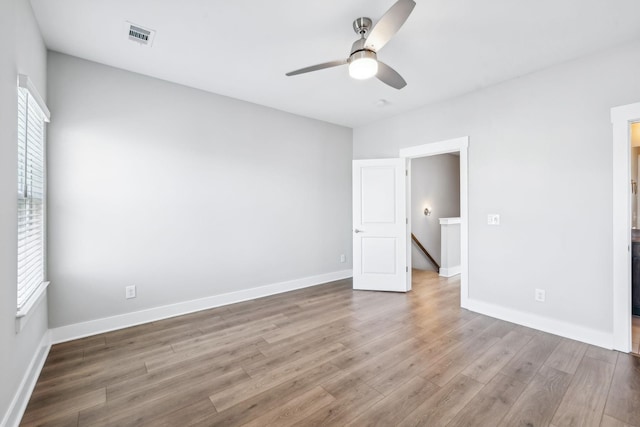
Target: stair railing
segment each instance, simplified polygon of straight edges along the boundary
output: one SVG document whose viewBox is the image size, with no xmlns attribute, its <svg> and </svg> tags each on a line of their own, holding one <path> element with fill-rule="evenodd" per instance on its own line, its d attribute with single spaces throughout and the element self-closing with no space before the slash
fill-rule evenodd
<svg viewBox="0 0 640 427">
<path fill-rule="evenodd" d="M 440 266 L 427 250 L 420 242 L 417 238 L 412 232 L 411 235 L 412 240 L 420 250 L 431 262 L 436 267 L 438 271 L 440 270 Z"/>
</svg>

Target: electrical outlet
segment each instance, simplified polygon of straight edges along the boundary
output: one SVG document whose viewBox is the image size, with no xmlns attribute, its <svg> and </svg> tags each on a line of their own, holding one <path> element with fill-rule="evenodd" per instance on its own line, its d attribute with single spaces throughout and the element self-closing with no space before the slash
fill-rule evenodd
<svg viewBox="0 0 640 427">
<path fill-rule="evenodd" d="M 488 214 L 487 221 L 488 225 L 500 225 L 500 215 L 498 214 Z"/>
<path fill-rule="evenodd" d="M 127 299 L 131 299 L 136 297 L 136 287 L 135 285 L 125 286 L 125 298 Z"/>
<path fill-rule="evenodd" d="M 535 300 L 539 302 L 545 302 L 545 298 L 546 294 L 545 290 L 539 289 L 535 289 Z"/>
<path fill-rule="evenodd" d="M 346 262 L 346 258 L 345 254 L 341 254 L 340 257 L 340 263 L 344 263 Z"/>
</svg>

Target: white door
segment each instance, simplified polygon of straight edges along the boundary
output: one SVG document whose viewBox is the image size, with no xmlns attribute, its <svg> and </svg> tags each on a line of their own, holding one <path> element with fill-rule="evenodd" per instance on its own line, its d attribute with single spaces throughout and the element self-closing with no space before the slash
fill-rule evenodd
<svg viewBox="0 0 640 427">
<path fill-rule="evenodd" d="M 353 288 L 363 290 L 407 292 L 407 243 L 406 188 L 406 159 L 377 159 L 375 160 L 353 160 Z"/>
</svg>

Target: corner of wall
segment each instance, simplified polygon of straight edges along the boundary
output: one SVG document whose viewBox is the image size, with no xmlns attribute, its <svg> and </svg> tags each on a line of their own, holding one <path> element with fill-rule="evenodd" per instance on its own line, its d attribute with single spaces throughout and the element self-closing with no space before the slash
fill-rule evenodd
<svg viewBox="0 0 640 427">
<path fill-rule="evenodd" d="M 53 344 L 72 340 L 168 318 L 222 306 L 241 302 L 327 283 L 352 277 L 352 270 L 343 270 L 267 285 L 208 297 L 124 314 L 50 329 L 51 340 Z"/>
<path fill-rule="evenodd" d="M 467 298 L 464 308 L 474 312 L 542 331 L 555 335 L 608 349 L 613 349 L 613 333 L 604 331 L 597 330 L 579 325 L 513 309 L 489 303 L 475 299 Z"/>
<path fill-rule="evenodd" d="M 22 379 L 11 403 L 0 424 L 1 426 L 12 427 L 18 427 L 23 416 L 30 398 L 49 353 L 51 346 L 50 332 L 48 330 L 43 336 L 31 361 Z"/>
</svg>

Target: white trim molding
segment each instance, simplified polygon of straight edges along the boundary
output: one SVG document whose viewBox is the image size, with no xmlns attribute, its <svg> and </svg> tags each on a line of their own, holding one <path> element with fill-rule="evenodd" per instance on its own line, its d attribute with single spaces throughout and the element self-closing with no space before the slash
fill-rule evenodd
<svg viewBox="0 0 640 427">
<path fill-rule="evenodd" d="M 0 426 L 7 427 L 18 427 L 23 416 L 30 398 L 49 353 L 51 346 L 50 334 L 48 330 L 43 336 L 36 351 L 7 411 L 0 423 Z"/>
<path fill-rule="evenodd" d="M 452 277 L 461 273 L 461 266 L 453 266 L 455 267 L 445 268 L 441 267 L 439 270 L 439 276 L 446 277 Z"/>
<path fill-rule="evenodd" d="M 431 156 L 435 155 L 459 152 L 460 156 L 460 227 L 461 243 L 460 247 L 461 251 L 460 265 L 461 283 L 461 308 L 468 308 L 467 303 L 469 296 L 469 285 L 468 278 L 469 274 L 468 263 L 468 163 L 468 158 L 469 136 L 462 137 L 404 148 L 399 150 L 399 156 L 407 159 Z M 409 250 L 407 265 L 411 265 L 410 254 Z M 409 278 L 411 273 L 411 269 L 409 269 Z"/>
<path fill-rule="evenodd" d="M 439 221 L 440 225 L 444 225 L 459 224 L 461 223 L 461 219 L 458 217 L 453 217 L 451 218 L 439 218 Z"/>
<path fill-rule="evenodd" d="M 45 121 L 50 123 L 50 111 L 36 87 L 27 75 L 19 74 L 18 77 L 18 86 L 22 88 L 27 89 L 35 100 L 45 116 Z"/>
<path fill-rule="evenodd" d="M 399 153 L 400 157 L 409 158 L 416 158 L 441 154 L 444 154 L 462 151 L 462 149 L 467 150 L 469 143 L 469 137 L 467 136 L 415 146 L 400 149 Z"/>
<path fill-rule="evenodd" d="M 467 302 L 469 310 L 495 318 L 510 322 L 535 329 L 552 334 L 601 347 L 608 349 L 612 349 L 613 345 L 613 337 L 610 332 L 592 329 L 571 323 L 562 321 L 493 304 L 474 299 L 468 299 Z"/>
<path fill-rule="evenodd" d="M 133 326 L 217 307 L 300 289 L 323 284 L 352 277 L 352 270 L 343 270 L 330 273 L 307 277 L 229 293 L 212 296 L 149 309 L 60 327 L 51 329 L 51 342 L 54 344 Z"/>
<path fill-rule="evenodd" d="M 41 302 L 45 300 L 46 290 L 50 283 L 47 281 L 40 284 L 34 293 L 29 299 L 26 305 L 17 311 L 16 318 L 16 326 L 15 330 L 18 334 L 28 322 L 33 312 L 33 308 L 39 306 Z"/>
<path fill-rule="evenodd" d="M 629 140 L 630 128 L 630 123 L 640 120 L 640 103 L 611 108 L 611 118 L 613 126 L 613 142 L 612 146 L 613 156 L 613 205 L 612 209 L 613 217 L 613 275 L 612 279 L 613 305 L 613 348 L 623 352 L 631 352 L 631 253 L 631 228 L 630 171 L 630 144 Z"/>
</svg>

